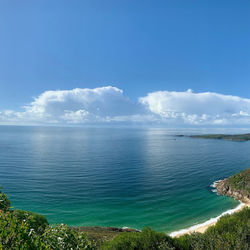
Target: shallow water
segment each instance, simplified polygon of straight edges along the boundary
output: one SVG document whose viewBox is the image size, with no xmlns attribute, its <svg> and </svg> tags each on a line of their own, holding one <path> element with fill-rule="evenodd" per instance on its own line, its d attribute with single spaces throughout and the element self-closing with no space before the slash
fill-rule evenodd
<svg viewBox="0 0 250 250">
<path fill-rule="evenodd" d="M 0 126 L 0 183 L 4 190 L 9 196 L 15 208 L 29 210 L 46 215 L 50 223 L 65 223 L 76 226 L 90 225 L 113 226 L 121 227 L 126 226 L 139 229 L 149 226 L 156 230 L 170 232 L 185 228 L 204 221 L 238 205 L 238 202 L 230 198 L 219 196 L 212 192 L 209 186 L 216 180 L 229 176 L 250 166 L 250 142 L 236 142 L 176 137 L 172 135 L 183 133 L 190 134 L 199 132 L 194 130 L 178 131 L 166 129 L 106 128 L 73 128 Z"/>
</svg>

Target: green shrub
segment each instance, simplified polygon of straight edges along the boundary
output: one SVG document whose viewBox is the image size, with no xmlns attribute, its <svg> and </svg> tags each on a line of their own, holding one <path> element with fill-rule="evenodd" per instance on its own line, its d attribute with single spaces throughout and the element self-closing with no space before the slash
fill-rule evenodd
<svg viewBox="0 0 250 250">
<path fill-rule="evenodd" d="M 33 229 L 30 229 L 27 223 L 27 222 L 22 221 L 21 223 L 20 221 L 13 212 L 9 211 L 8 212 L 0 211 L 0 249 L 23 249 L 27 250 L 32 249 L 43 249 L 42 244 L 40 241 L 39 236 L 35 233 Z"/>
<path fill-rule="evenodd" d="M 49 226 L 47 219 L 43 216 L 32 212 L 20 210 L 10 210 L 10 202 L 7 196 L 0 191 L 0 249 L 21 249 L 25 250 L 46 249 L 54 250 L 69 249 L 95 249 L 93 248 L 83 232 L 77 232 L 73 229 L 65 225 L 57 226 L 53 228 Z"/>
<path fill-rule="evenodd" d="M 58 250 L 69 249 L 93 249 L 95 248 L 91 246 L 91 244 L 86 237 L 84 233 L 78 233 L 71 228 L 66 225 L 62 224 L 55 227 L 48 227 L 45 231 L 45 232 L 42 236 L 42 241 L 44 245 L 45 245 L 47 249 L 54 249 Z"/>
<path fill-rule="evenodd" d="M 14 214 L 20 222 L 24 221 L 27 225 L 29 228 L 34 230 L 38 233 L 40 234 L 44 233 L 45 228 L 49 225 L 47 220 L 45 216 L 37 214 L 32 212 L 20 210 L 14 210 L 13 212 Z"/>
<path fill-rule="evenodd" d="M 3 193 L 2 192 L 0 187 L 0 210 L 6 211 L 10 209 L 10 202 L 7 195 Z"/>
<path fill-rule="evenodd" d="M 229 185 L 231 189 L 242 192 L 245 196 L 250 196 L 250 168 L 249 168 L 245 170 L 232 176 L 228 179 L 228 185 Z"/>
<path fill-rule="evenodd" d="M 149 228 L 145 228 L 141 233 L 137 232 L 129 232 L 123 233 L 117 236 L 112 240 L 104 244 L 101 249 L 106 250 L 125 250 L 123 249 L 130 250 L 144 250 L 152 249 L 150 250 L 159 249 L 175 249 L 172 244 L 173 240 L 168 236 L 166 234 L 162 233 L 155 232 Z"/>
<path fill-rule="evenodd" d="M 12 211 L 5 212 L 0 210 L 0 249 L 21 249 L 25 250 L 46 249 L 54 250 L 71 249 L 94 249 L 86 237 L 84 233 L 79 233 L 65 225 L 56 226 L 54 228 L 47 226 L 44 233 L 41 235 L 39 231 L 45 224 L 39 222 L 38 225 L 35 225 L 35 220 L 31 222 L 29 221 L 30 215 L 27 215 L 27 211 L 19 211 L 18 215 Z M 38 232 L 33 228 L 31 228 L 31 224 L 32 225 L 38 228 Z M 31 213 L 32 218 L 36 218 L 36 214 Z M 25 220 L 20 220 L 20 216 L 24 216 Z"/>
<path fill-rule="evenodd" d="M 189 250 L 195 250 L 210 249 L 206 247 L 206 243 L 202 234 L 200 233 L 193 233 L 191 234 L 186 234 L 176 239 L 175 240 L 175 244 L 178 249 Z"/>
<path fill-rule="evenodd" d="M 204 234 L 204 238 L 207 242 L 210 241 L 210 247 L 217 249 L 249 249 L 250 237 L 249 238 L 250 232 L 250 208 L 246 208 L 241 211 L 232 215 L 228 215 L 224 216 L 217 222 L 215 226 L 209 228 Z"/>
<path fill-rule="evenodd" d="M 246 208 L 241 211 L 232 215 L 228 215 L 224 216 L 217 222 L 215 226 L 210 227 L 204 234 L 194 233 L 189 235 L 185 235 L 181 237 L 174 240 L 176 246 L 181 249 L 188 250 L 198 250 L 217 249 L 215 250 L 226 249 L 224 250 L 230 249 L 235 250 L 250 249 L 250 209 Z"/>
</svg>

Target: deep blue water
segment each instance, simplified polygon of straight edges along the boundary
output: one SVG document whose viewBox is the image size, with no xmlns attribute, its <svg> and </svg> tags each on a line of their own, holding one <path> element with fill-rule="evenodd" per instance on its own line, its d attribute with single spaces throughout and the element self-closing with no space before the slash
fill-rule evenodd
<svg viewBox="0 0 250 250">
<path fill-rule="evenodd" d="M 170 232 L 199 223 L 216 216 L 229 209 L 237 206 L 238 202 L 230 198 L 219 196 L 211 192 L 209 185 L 214 181 L 229 176 L 250 166 L 250 143 L 176 137 L 172 135 L 183 133 L 188 134 L 198 132 L 193 130 L 179 131 L 155 128 L 72 128 L 0 126 L 0 183 L 4 192 L 8 194 L 15 208 L 29 210 L 46 215 L 50 223 L 65 223 L 72 225 L 126 226 L 140 229 L 148 225 L 156 230 Z M 208 132 L 204 130 L 199 132 Z"/>
</svg>

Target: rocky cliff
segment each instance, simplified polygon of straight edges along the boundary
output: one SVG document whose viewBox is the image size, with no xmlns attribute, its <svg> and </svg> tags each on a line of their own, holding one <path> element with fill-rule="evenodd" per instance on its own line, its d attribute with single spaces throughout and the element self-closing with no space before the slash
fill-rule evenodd
<svg viewBox="0 0 250 250">
<path fill-rule="evenodd" d="M 250 168 L 246 170 L 229 178 L 227 178 L 223 180 L 216 183 L 215 186 L 217 188 L 218 194 L 223 195 L 229 196 L 248 204 L 250 204 L 250 191 L 249 193 L 250 180 L 249 175 L 250 177 Z"/>
</svg>

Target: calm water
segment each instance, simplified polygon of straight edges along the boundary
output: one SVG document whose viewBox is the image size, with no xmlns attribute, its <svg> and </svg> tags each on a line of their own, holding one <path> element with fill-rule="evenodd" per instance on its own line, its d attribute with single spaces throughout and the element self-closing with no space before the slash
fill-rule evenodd
<svg viewBox="0 0 250 250">
<path fill-rule="evenodd" d="M 176 138 L 171 135 L 181 132 L 166 129 L 84 128 L 70 128 L 22 127 L 0 126 L 0 183 L 4 190 L 9 196 L 15 208 L 29 210 L 46 215 L 50 223 L 66 223 L 70 225 L 77 225 L 126 226 L 140 229 L 148 225 L 156 230 L 169 232 L 184 228 L 204 221 L 236 206 L 238 202 L 229 198 L 218 196 L 210 190 L 209 186 L 213 181 L 229 176 L 250 166 L 250 143 L 184 138 Z"/>
</svg>

